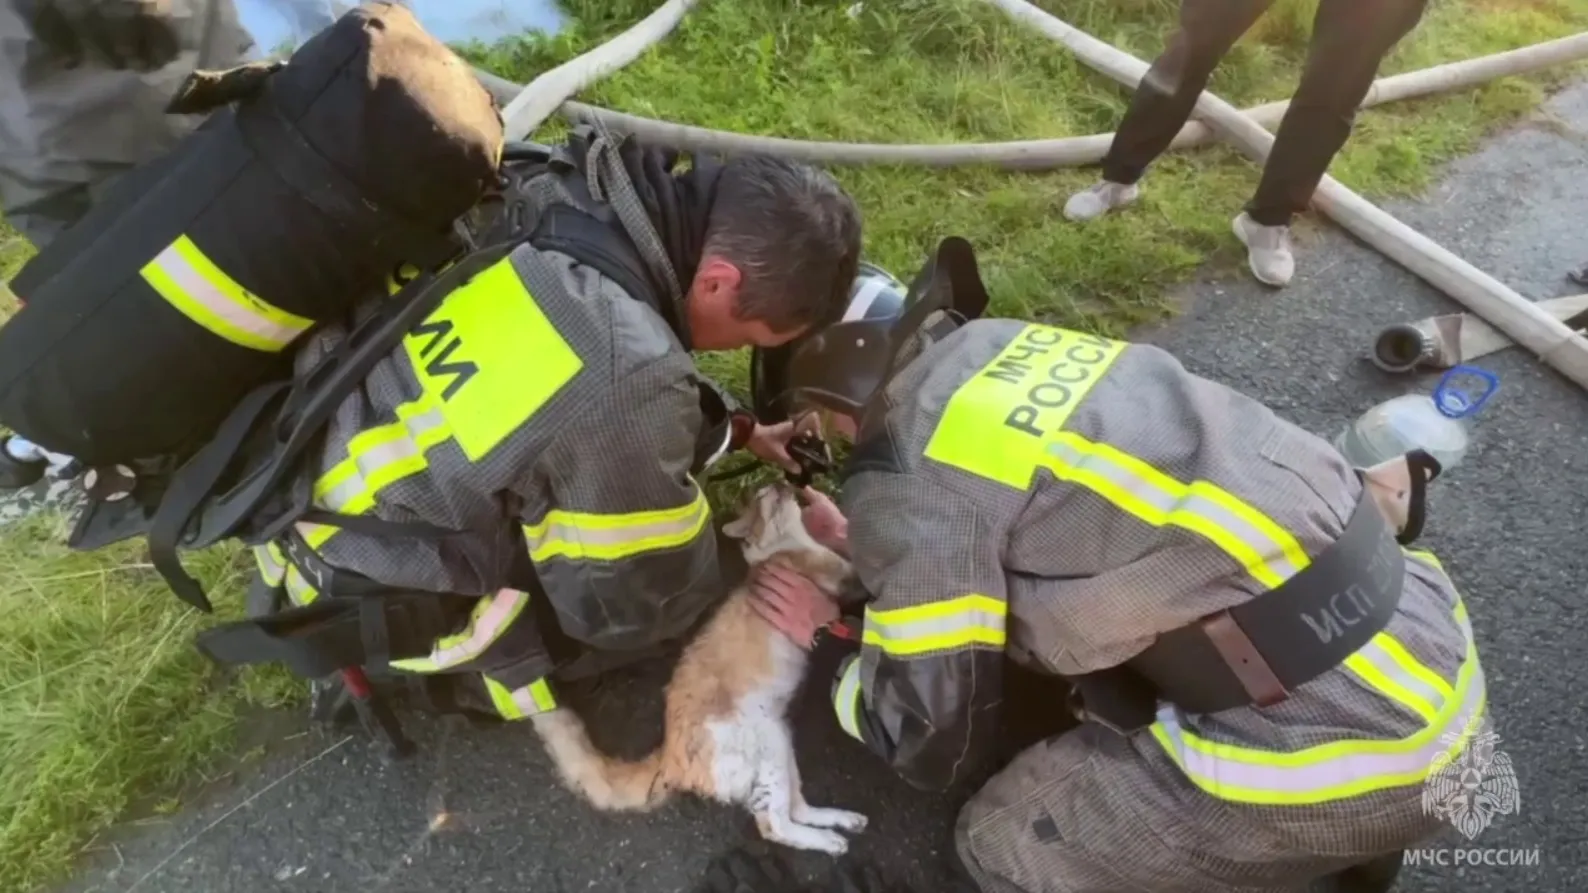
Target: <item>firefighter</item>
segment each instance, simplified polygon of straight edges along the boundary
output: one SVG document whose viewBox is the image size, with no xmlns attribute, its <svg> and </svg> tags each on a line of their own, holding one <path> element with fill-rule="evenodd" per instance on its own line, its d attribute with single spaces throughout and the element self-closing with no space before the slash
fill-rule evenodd
<svg viewBox="0 0 1588 893">
<path fill-rule="evenodd" d="M 793 570 L 768 566 L 755 580 L 759 610 L 801 647 L 813 648 L 813 685 L 830 695 L 838 724 L 915 786 L 941 790 L 972 779 L 997 738 L 1003 659 L 1069 680 L 1080 725 L 1023 751 L 970 797 L 957 822 L 956 847 L 967 872 L 984 892 L 1287 889 L 1329 876 L 1340 889 L 1386 890 L 1405 848 L 1435 833 L 1442 820 L 1423 809 L 1423 780 L 1486 721 L 1485 685 L 1465 605 L 1435 558 L 1402 548 L 1421 531 L 1424 489 L 1438 465 L 1420 451 L 1366 471 L 1352 468 L 1331 446 L 1242 394 L 1191 373 L 1163 349 L 1015 319 L 972 319 L 986 303 L 968 244 L 948 239 L 890 320 L 838 324 L 794 346 L 779 386 L 791 413 L 812 407 L 855 441 L 839 507 L 812 491 L 807 529 L 850 558 L 869 597 L 862 617 L 844 619 Z"/>
<path fill-rule="evenodd" d="M 169 115 L 163 110 L 180 83 L 196 68 L 228 68 L 244 60 L 254 42 L 241 27 L 232 0 L 9 0 L 0 3 L 0 217 L 41 250 L 78 220 L 124 172 L 165 154 L 201 122 L 198 116 Z M 70 457 L 50 452 L 18 436 L 0 437 L 0 490 L 20 489 L 39 481 L 48 465 L 61 473 L 71 462 Z M 9 292 L 0 282 L 0 296 Z"/>
<path fill-rule="evenodd" d="M 555 668 L 569 678 L 644 653 L 682 635 L 720 595 L 717 539 L 699 474 L 726 450 L 742 448 L 794 470 L 787 448 L 793 424 L 762 425 L 697 370 L 690 351 L 775 347 L 843 315 L 858 268 L 861 230 L 858 208 L 832 177 L 810 166 L 768 157 L 704 158 L 675 174 L 676 155 L 582 128 L 512 194 L 542 234 L 494 258 L 460 260 L 453 290 L 336 408 L 309 475 L 299 483 L 313 504 L 279 515 L 286 532 L 255 549 L 267 611 L 201 637 L 200 648 L 221 662 L 283 661 L 306 677 L 354 666 L 443 687 L 464 711 L 517 720 L 555 704 L 549 678 Z M 331 327 L 312 337 L 296 359 L 303 380 L 345 340 L 346 328 Z M 312 641 L 275 632 L 311 617 L 320 638 Z M 369 618 L 370 592 L 381 592 L 384 616 Z M 414 534 L 416 523 L 439 535 Z"/>
</svg>

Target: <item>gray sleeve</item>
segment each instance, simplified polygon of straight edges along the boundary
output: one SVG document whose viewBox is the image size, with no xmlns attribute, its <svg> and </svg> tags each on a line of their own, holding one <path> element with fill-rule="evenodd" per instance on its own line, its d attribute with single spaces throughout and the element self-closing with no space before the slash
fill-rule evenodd
<svg viewBox="0 0 1588 893">
<path fill-rule="evenodd" d="M 884 759 L 908 782 L 921 789 L 946 790 L 975 773 L 994 750 L 1002 695 L 1003 656 L 1006 642 L 1007 597 L 1001 554 L 1004 532 L 965 500 L 925 480 L 902 472 L 867 471 L 855 475 L 846 485 L 842 504 L 851 508 L 850 543 L 855 571 L 871 596 L 864 610 L 862 648 L 842 666 L 831 695 L 840 726 Z"/>
<path fill-rule="evenodd" d="M 686 354 L 668 354 L 619 377 L 607 406 L 588 410 L 581 423 L 560 435 L 542 462 L 541 492 L 528 494 L 522 523 L 531 559 L 566 634 L 600 649 L 635 649 L 682 634 L 720 594 L 715 533 L 706 496 L 691 471 L 702 417 L 692 362 Z"/>
</svg>

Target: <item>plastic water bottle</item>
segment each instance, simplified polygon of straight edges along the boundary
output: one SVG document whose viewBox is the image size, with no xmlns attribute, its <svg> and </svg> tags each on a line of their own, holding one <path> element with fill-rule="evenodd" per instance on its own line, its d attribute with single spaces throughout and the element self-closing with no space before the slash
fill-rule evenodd
<svg viewBox="0 0 1588 893">
<path fill-rule="evenodd" d="M 1354 467 L 1367 468 L 1417 449 L 1425 450 L 1441 464 L 1443 472 L 1448 472 L 1463 460 L 1469 444 L 1469 427 L 1472 419 L 1498 387 L 1498 377 L 1482 368 L 1459 365 L 1448 370 L 1441 378 L 1433 394 L 1409 394 L 1393 398 L 1368 409 L 1336 438 L 1334 445 Z M 1463 389 L 1458 380 L 1465 376 L 1481 379 L 1483 386 L 1481 392 Z"/>
</svg>

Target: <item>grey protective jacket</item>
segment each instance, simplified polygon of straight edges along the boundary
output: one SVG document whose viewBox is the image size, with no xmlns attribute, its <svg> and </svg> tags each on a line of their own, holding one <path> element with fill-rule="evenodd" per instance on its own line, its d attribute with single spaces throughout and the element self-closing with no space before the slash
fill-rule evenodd
<svg viewBox="0 0 1588 893">
<path fill-rule="evenodd" d="M 70 71 L 47 57 L 10 2 L 0 3 L 0 215 L 40 243 L 81 215 L 111 177 L 165 153 L 202 122 L 200 116 L 170 116 L 162 111 L 177 87 L 194 68 L 225 68 L 240 63 L 251 50 L 254 42 L 240 26 L 233 0 L 171 0 L 170 5 L 180 33 L 181 53 L 158 71 L 115 70 L 89 63 Z"/>
<path fill-rule="evenodd" d="M 720 595 L 715 537 L 706 496 L 693 475 L 702 431 L 711 427 L 702 404 L 702 379 L 682 341 L 657 310 L 567 255 L 523 245 L 455 290 L 336 410 L 319 463 L 313 498 L 320 507 L 394 521 L 420 521 L 469 534 L 441 541 L 372 535 L 306 523 L 297 525 L 307 544 L 331 564 L 391 586 L 490 597 L 506 587 L 527 554 L 566 635 L 601 649 L 627 650 L 677 635 Z M 650 264 L 668 262 L 611 147 L 602 141 L 591 164 L 599 183 Z M 296 359 L 304 371 L 344 337 L 339 328 L 314 335 Z M 530 181 L 542 202 L 576 202 L 555 174 Z M 288 574 L 288 591 L 296 602 L 306 601 L 305 583 Z"/>
<path fill-rule="evenodd" d="M 1118 665 L 1144 650 L 1157 636 L 1276 587 L 1337 539 L 1363 491 L 1359 478 L 1332 447 L 1244 395 L 1192 374 L 1164 350 L 1013 320 L 973 321 L 920 352 L 888 385 L 883 399 L 864 420 L 842 497 L 856 572 L 868 593 L 862 649 L 844 663 L 833 690 L 838 722 L 918 786 L 945 786 L 971 773 L 995 733 L 1004 655 L 1046 673 L 1073 676 Z M 1377 833 L 1316 818 L 1341 798 L 1368 797 L 1414 810 L 1445 733 L 1461 732 L 1483 711 L 1485 688 L 1465 610 L 1437 563 L 1425 554 L 1408 559 L 1403 600 L 1388 627 L 1344 664 L 1301 687 L 1279 705 L 1194 716 L 1164 704 L 1153 727 L 1133 735 L 1134 752 L 1188 782 L 1187 791 L 1277 812 L 1273 819 L 1330 847 L 1330 836 Z"/>
</svg>

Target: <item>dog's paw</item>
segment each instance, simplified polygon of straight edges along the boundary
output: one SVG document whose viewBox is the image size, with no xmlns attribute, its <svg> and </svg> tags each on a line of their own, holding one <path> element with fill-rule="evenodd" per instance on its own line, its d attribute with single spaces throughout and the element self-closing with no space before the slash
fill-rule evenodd
<svg viewBox="0 0 1588 893">
<path fill-rule="evenodd" d="M 794 819 L 802 824 L 814 827 L 840 830 L 852 834 L 857 834 L 865 830 L 869 822 L 868 817 L 860 813 L 838 809 L 807 807 L 795 813 Z"/>
<path fill-rule="evenodd" d="M 847 851 L 849 842 L 842 834 L 829 830 L 812 828 L 807 830 L 811 832 L 805 840 L 804 848 L 820 851 L 836 857 L 844 855 Z"/>
<path fill-rule="evenodd" d="M 831 827 L 849 834 L 859 834 L 867 828 L 869 821 L 867 816 L 859 813 L 841 810 L 833 810 L 839 818 Z"/>
</svg>

